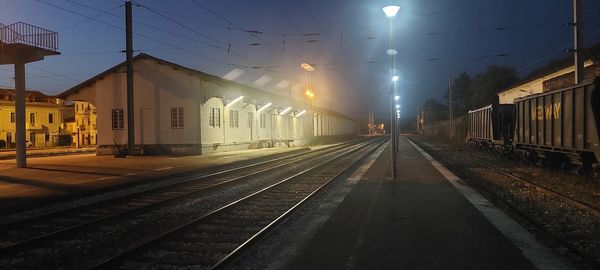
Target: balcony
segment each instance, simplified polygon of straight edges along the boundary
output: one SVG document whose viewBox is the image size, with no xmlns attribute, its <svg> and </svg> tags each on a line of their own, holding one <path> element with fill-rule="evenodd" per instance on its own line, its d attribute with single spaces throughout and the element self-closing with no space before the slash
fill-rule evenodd
<svg viewBox="0 0 600 270">
<path fill-rule="evenodd" d="M 58 33 L 54 32 L 35 26 L 21 22 L 8 25 L 0 24 L 0 64 L 10 64 L 16 61 L 32 62 L 40 60 L 49 55 L 57 55 L 58 43 Z"/>
</svg>

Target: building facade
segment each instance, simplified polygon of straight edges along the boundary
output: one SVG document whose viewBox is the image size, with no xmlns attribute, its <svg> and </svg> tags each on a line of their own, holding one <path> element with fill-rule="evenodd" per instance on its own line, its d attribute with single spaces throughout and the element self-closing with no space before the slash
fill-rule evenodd
<svg viewBox="0 0 600 270">
<path fill-rule="evenodd" d="M 48 96 L 36 91 L 26 91 L 26 145 L 29 147 L 35 147 L 40 148 L 54 146 L 58 145 L 58 137 L 61 125 L 62 116 L 61 111 L 62 102 L 54 97 Z M 6 148 L 14 148 L 16 139 L 15 128 L 16 117 L 15 116 L 14 90 L 10 89 L 0 89 L 0 142 Z"/>
<path fill-rule="evenodd" d="M 499 101 L 500 104 L 513 104 L 514 99 L 530 95 L 544 92 L 549 90 L 549 82 L 554 81 L 556 78 L 573 76 L 575 68 L 571 63 L 571 65 L 563 66 L 537 76 L 531 76 L 531 78 L 523 81 L 503 91 L 498 93 Z M 586 77 L 592 73 L 589 73 L 591 67 L 598 65 L 590 59 L 584 62 L 584 66 L 586 69 Z M 573 81 L 571 78 L 571 85 Z"/>
<path fill-rule="evenodd" d="M 182 66 L 145 54 L 139 54 L 134 59 L 134 115 L 135 151 L 141 154 L 163 153 L 178 154 L 198 154 L 239 149 L 280 146 L 296 146 L 309 144 L 314 136 L 356 136 L 356 123 L 353 119 L 334 112 L 313 107 L 312 110 L 306 103 L 280 96 Z M 127 109 L 125 63 L 121 63 L 60 94 L 62 99 L 78 102 L 87 102 L 96 108 L 97 154 L 113 154 L 116 148 L 127 145 Z"/>
</svg>

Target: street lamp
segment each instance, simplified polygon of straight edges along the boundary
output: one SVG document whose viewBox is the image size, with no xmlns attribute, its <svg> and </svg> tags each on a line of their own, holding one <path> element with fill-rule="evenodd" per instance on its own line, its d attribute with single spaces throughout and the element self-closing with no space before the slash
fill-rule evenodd
<svg viewBox="0 0 600 270">
<path fill-rule="evenodd" d="M 394 112 L 394 98 L 396 101 L 400 98 L 395 95 L 395 85 L 393 82 L 397 81 L 399 77 L 394 76 L 393 72 L 394 68 L 394 56 L 398 53 L 393 47 L 393 19 L 396 15 L 400 9 L 400 7 L 395 5 L 391 5 L 381 8 L 385 14 L 389 19 L 389 48 L 386 53 L 390 56 L 390 76 L 392 79 L 392 81 L 388 81 L 388 90 L 390 97 L 390 118 L 392 143 L 391 160 L 392 165 L 391 172 L 392 179 L 397 179 L 397 156 L 396 158 L 397 144 L 396 115 Z"/>
<path fill-rule="evenodd" d="M 397 13 L 400 9 L 400 7 L 395 5 L 391 5 L 387 6 L 386 5 L 383 9 L 382 7 L 383 12 L 385 13 L 388 18 L 393 18 Z"/>
</svg>

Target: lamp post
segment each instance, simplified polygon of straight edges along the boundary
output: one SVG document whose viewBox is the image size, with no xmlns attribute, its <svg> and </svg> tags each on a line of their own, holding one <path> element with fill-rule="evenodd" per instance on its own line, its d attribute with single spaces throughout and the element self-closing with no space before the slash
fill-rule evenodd
<svg viewBox="0 0 600 270">
<path fill-rule="evenodd" d="M 397 51 L 393 49 L 393 19 L 401 7 L 394 5 L 390 5 L 382 8 L 382 9 L 385 14 L 389 19 L 389 48 L 386 53 L 390 56 L 390 75 L 388 78 L 388 90 L 390 97 L 390 114 L 391 134 L 392 140 L 391 163 L 391 175 L 393 180 L 397 179 L 397 160 L 396 153 L 397 145 L 396 116 L 394 102 L 394 88 L 392 84 L 395 77 L 393 73 L 394 67 L 393 59 L 397 52 Z"/>
<path fill-rule="evenodd" d="M 313 66 L 307 63 L 303 63 L 299 66 L 306 71 L 306 89 L 305 94 L 307 97 L 309 101 L 309 108 L 311 120 L 310 119 L 313 136 L 315 135 L 315 131 L 317 131 L 317 136 L 318 134 L 318 128 L 315 128 L 313 106 L 312 108 L 313 103 L 314 93 L 310 87 L 310 72 L 314 71 L 315 70 Z"/>
</svg>

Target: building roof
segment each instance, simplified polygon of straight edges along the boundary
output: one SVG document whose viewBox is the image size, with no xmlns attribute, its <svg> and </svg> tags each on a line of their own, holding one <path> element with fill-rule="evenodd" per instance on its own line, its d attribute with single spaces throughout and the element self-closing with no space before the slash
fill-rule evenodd
<svg viewBox="0 0 600 270">
<path fill-rule="evenodd" d="M 54 96 L 47 95 L 39 91 L 27 90 L 25 92 L 25 98 L 27 102 L 41 102 L 56 103 L 56 97 Z M 8 100 L 14 100 L 15 98 L 15 89 L 4 88 L 0 88 L 0 100 L 6 100 L 6 97 L 9 97 Z"/>
<path fill-rule="evenodd" d="M 573 56 L 570 56 L 551 61 L 546 65 L 539 68 L 530 73 L 522 79 L 518 81 L 514 84 L 509 87 L 498 92 L 501 93 L 518 86 L 528 83 L 546 75 L 551 74 L 570 67 L 573 66 Z M 590 60 L 594 63 L 600 62 L 600 43 L 598 43 L 586 49 L 585 50 L 585 54 L 584 61 Z"/>
<path fill-rule="evenodd" d="M 133 62 L 140 60 L 152 60 L 157 62 L 160 64 L 170 66 L 176 69 L 180 69 L 191 74 L 202 77 L 202 78 L 219 83 L 223 83 L 232 84 L 240 88 L 263 94 L 280 98 L 288 98 L 267 91 L 242 84 L 230 80 L 224 79 L 218 76 L 210 74 L 158 58 L 145 53 L 141 53 L 133 57 Z M 86 87 L 114 72 L 126 66 L 126 61 L 120 63 L 73 87 L 57 95 L 58 98 L 64 99 L 72 93 L 75 93 L 81 89 Z M 315 106 L 319 111 L 326 112 L 331 115 L 334 115 L 350 119 L 355 119 L 342 114 Z"/>
</svg>

